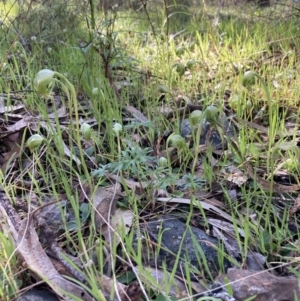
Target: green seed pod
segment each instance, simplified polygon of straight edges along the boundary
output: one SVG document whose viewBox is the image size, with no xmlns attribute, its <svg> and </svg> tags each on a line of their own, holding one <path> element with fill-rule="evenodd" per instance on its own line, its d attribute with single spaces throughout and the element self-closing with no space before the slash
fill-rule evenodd
<svg viewBox="0 0 300 301">
<path fill-rule="evenodd" d="M 27 141 L 27 145 L 31 152 L 36 148 L 40 146 L 42 143 L 44 139 L 44 137 L 42 137 L 42 136 L 38 134 L 35 134 L 31 136 Z"/>
</svg>

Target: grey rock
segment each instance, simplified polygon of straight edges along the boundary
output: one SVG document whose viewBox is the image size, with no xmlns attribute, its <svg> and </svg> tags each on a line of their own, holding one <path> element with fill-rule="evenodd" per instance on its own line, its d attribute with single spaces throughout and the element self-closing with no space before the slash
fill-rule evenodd
<svg viewBox="0 0 300 301">
<path fill-rule="evenodd" d="M 278 277 L 267 271 L 254 271 L 232 268 L 228 270 L 227 275 L 218 276 L 217 282 L 221 285 L 230 286 L 233 293 L 233 297 L 238 301 L 242 301 L 255 296 L 254 301 L 289 301 L 300 300 L 300 292 L 297 277 Z"/>
<path fill-rule="evenodd" d="M 180 274 L 186 270 L 186 265 L 188 265 L 193 279 L 202 274 L 210 275 L 214 278 L 218 275 L 220 270 L 226 271 L 229 266 L 228 260 L 224 259 L 222 268 L 218 262 L 218 253 L 215 248 L 219 246 L 219 241 L 213 237 L 209 236 L 202 230 L 191 226 L 187 227 L 186 224 L 171 216 L 161 216 L 163 217 L 153 219 L 144 224 L 140 225 L 140 232 L 137 236 L 137 239 L 142 239 L 147 237 L 152 241 L 152 246 L 156 246 L 156 249 L 150 248 L 148 239 L 145 239 L 145 245 L 142 247 L 143 261 L 155 267 L 165 264 L 167 268 L 167 270 L 172 271 L 176 262 L 176 258 L 177 254 L 180 254 L 180 258 L 176 273 Z M 207 267 L 205 266 L 203 258 L 206 257 Z"/>
<path fill-rule="evenodd" d="M 15 301 L 59 301 L 55 294 L 54 294 L 49 291 L 43 290 L 33 289 L 31 290 L 26 292 L 18 297 Z"/>
<path fill-rule="evenodd" d="M 263 270 L 265 262 L 266 262 L 266 257 L 263 255 L 259 253 L 255 252 L 249 252 L 247 255 L 246 260 L 246 264 L 248 269 L 254 271 L 259 271 Z"/>
<path fill-rule="evenodd" d="M 200 138 L 200 145 L 204 145 L 207 139 L 216 150 L 221 150 L 227 147 L 226 144 L 226 139 L 220 135 L 226 135 L 229 137 L 233 137 L 235 134 L 235 129 L 232 123 L 226 118 L 219 118 L 219 131 L 215 128 L 211 130 L 211 126 L 210 122 L 204 120 L 202 123 L 202 126 Z M 192 130 L 196 135 L 197 131 L 197 128 L 192 128 L 189 119 L 183 119 L 180 124 L 180 132 L 183 137 L 188 137 L 186 136 L 192 135 Z"/>
</svg>

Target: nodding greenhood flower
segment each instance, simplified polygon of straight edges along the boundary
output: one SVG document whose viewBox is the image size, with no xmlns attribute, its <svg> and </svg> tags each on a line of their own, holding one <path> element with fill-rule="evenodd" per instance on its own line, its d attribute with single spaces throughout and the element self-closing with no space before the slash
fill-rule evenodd
<svg viewBox="0 0 300 301">
<path fill-rule="evenodd" d="M 240 96 L 237 94 L 233 94 L 235 95 L 232 95 L 229 101 L 229 105 L 231 109 L 237 109 L 239 106 L 242 100 Z"/>
<path fill-rule="evenodd" d="M 188 46 L 188 49 L 191 51 L 193 51 L 196 45 L 197 44 L 193 41 L 194 42 L 190 42 Z"/>
<path fill-rule="evenodd" d="M 164 167 L 168 166 L 168 162 L 167 158 L 163 157 L 162 157 L 160 158 L 159 159 L 159 165 L 160 167 Z"/>
<path fill-rule="evenodd" d="M 197 61 L 193 59 L 189 60 L 188 60 L 186 64 L 187 69 L 191 70 L 192 69 L 197 65 Z"/>
<path fill-rule="evenodd" d="M 175 50 L 175 52 L 177 56 L 181 56 L 185 53 L 186 49 L 184 47 L 180 46 L 178 46 Z"/>
<path fill-rule="evenodd" d="M 80 128 L 80 130 L 84 139 L 87 140 L 89 140 L 91 138 L 92 130 L 91 126 L 89 124 L 85 123 L 83 123 Z"/>
<path fill-rule="evenodd" d="M 164 85 L 159 85 L 158 87 L 158 91 L 161 93 L 170 93 L 172 92 L 168 89 L 169 88 Z"/>
<path fill-rule="evenodd" d="M 244 74 L 242 81 L 242 85 L 247 88 L 247 87 L 251 86 L 255 84 L 255 78 L 257 75 L 255 72 L 251 71 L 246 71 Z"/>
<path fill-rule="evenodd" d="M 192 125 L 196 125 L 201 119 L 202 115 L 202 111 L 198 110 L 196 110 L 192 112 L 190 116 L 190 121 Z"/>
<path fill-rule="evenodd" d="M 45 97 L 50 97 L 55 81 L 54 77 L 55 73 L 55 72 L 49 69 L 42 69 L 44 70 L 40 70 L 36 75 L 33 82 L 35 91 Z"/>
<path fill-rule="evenodd" d="M 55 84 L 59 86 L 67 96 L 69 105 L 69 113 L 72 120 L 73 112 L 75 116 L 75 127 L 76 131 L 74 131 L 77 144 L 79 145 L 81 144 L 80 133 L 80 125 L 78 109 L 78 101 L 76 91 L 73 84 L 62 74 L 58 72 L 47 69 L 43 69 L 38 72 L 35 77 L 33 83 L 36 92 L 40 94 L 46 98 L 50 98 L 52 90 Z M 79 151 L 82 161 L 84 161 L 84 155 L 83 151 L 81 147 L 79 147 Z"/>
<path fill-rule="evenodd" d="M 118 138 L 121 134 L 123 129 L 123 128 L 121 124 L 119 123 L 115 123 L 113 127 L 113 131 Z"/>
<path fill-rule="evenodd" d="M 174 146 L 179 149 L 183 148 L 185 144 L 185 140 L 181 135 L 177 134 L 172 134 L 168 139 L 172 144 Z"/>
<path fill-rule="evenodd" d="M 98 95 L 99 93 L 99 89 L 97 88 L 93 88 L 92 91 L 92 95 Z"/>
<path fill-rule="evenodd" d="M 204 112 L 205 115 L 204 115 L 207 121 L 211 123 L 213 125 L 217 123 L 219 115 L 219 111 L 218 108 L 212 105 L 211 105 L 207 107 Z"/>
<path fill-rule="evenodd" d="M 27 141 L 27 145 L 31 152 L 36 148 L 40 146 L 42 143 L 44 139 L 44 137 L 42 137 L 42 136 L 38 134 L 35 134 L 31 136 Z"/>
<path fill-rule="evenodd" d="M 179 75 L 179 76 L 183 76 L 185 72 L 185 66 L 181 63 L 177 63 L 173 66 L 177 69 L 175 69 L 176 71 Z"/>
<path fill-rule="evenodd" d="M 247 100 L 246 105 L 246 109 L 248 110 L 252 109 L 253 105 L 251 100 Z"/>
</svg>

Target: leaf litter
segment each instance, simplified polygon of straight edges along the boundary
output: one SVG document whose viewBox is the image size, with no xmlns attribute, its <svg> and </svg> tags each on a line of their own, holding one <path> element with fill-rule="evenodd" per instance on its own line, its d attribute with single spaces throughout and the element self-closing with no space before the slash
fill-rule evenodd
<svg viewBox="0 0 300 301">
<path fill-rule="evenodd" d="M 42 131 L 51 138 L 58 126 L 56 119 L 61 121 L 62 136 L 58 137 L 61 141 L 63 158 L 66 162 L 71 158 L 72 164 L 62 165 L 75 173 L 70 172 L 73 191 L 78 197 L 79 218 L 82 229 L 91 224 L 98 233 L 106 249 L 104 256 L 111 257 L 114 246 L 121 246 L 116 256 L 120 262 L 110 259 L 110 275 L 99 274 L 99 290 L 107 299 L 115 289 L 115 300 L 140 300 L 143 292 L 142 283 L 150 278 L 139 272 L 138 266 L 142 264 L 153 280 L 152 289 L 158 291 L 165 287 L 161 285 L 177 265 L 175 278 L 169 288 L 169 294 L 179 299 L 190 297 L 190 286 L 195 297 L 214 296 L 213 292 L 230 283 L 236 300 L 248 299 L 246 285 L 253 294 L 264 296 L 254 300 L 279 300 L 300 297 L 297 281 L 291 277 L 278 277 L 277 275 L 291 275 L 286 271 L 274 271 L 283 255 L 279 254 L 289 244 L 297 244 L 291 237 L 276 249 L 271 249 L 276 256 L 270 258 L 252 246 L 243 254 L 240 243 L 248 234 L 243 229 L 245 221 L 242 190 L 257 191 L 256 203 L 263 202 L 268 192 L 268 201 L 274 201 L 278 216 L 283 217 L 282 223 L 291 223 L 298 228 L 299 197 L 298 192 L 300 187 L 296 177 L 285 169 L 286 160 L 277 171 L 277 182 L 268 176 L 266 165 L 253 160 L 253 156 L 245 156 L 240 147 L 238 137 L 240 131 L 251 131 L 263 141 L 268 142 L 268 129 L 263 123 L 264 107 L 255 112 L 251 121 L 236 116 L 235 112 L 225 104 L 229 94 L 225 92 L 220 127 L 213 127 L 212 123 L 201 122 L 200 144 L 195 146 L 199 124 L 193 128 L 189 117 L 193 111 L 206 109 L 198 99 L 192 104 L 193 98 L 184 94 L 181 98 L 187 103 L 183 106 L 174 100 L 175 105 L 159 108 L 164 114 L 166 124 L 171 124 L 176 115 L 181 117 L 181 134 L 184 138 L 186 153 L 182 154 L 179 148 L 168 145 L 167 140 L 173 130 L 167 129 L 165 133 L 155 133 L 155 142 L 151 146 L 146 130 L 152 121 L 134 104 L 124 106 L 127 137 L 122 139 L 121 163 L 117 161 L 102 165 L 102 169 L 96 169 L 94 160 L 89 171 L 100 181 L 92 190 L 80 182 L 81 195 L 74 185 L 83 162 L 75 150 L 71 135 L 68 131 L 68 124 L 76 120 L 67 120 L 67 108 L 59 101 L 60 107 L 49 113 L 50 124 L 30 114 L 22 104 L 7 106 L 1 101 L 0 114 L 4 116 L 1 131 L 1 168 L 5 184 L 12 183 L 17 191 L 33 186 L 33 182 L 39 183 L 40 190 L 31 192 L 27 198 L 44 200 L 51 189 L 40 174 L 33 175 L 32 168 L 21 170 L 18 159 L 35 164 L 33 154 L 28 152 L 23 142 L 28 133 Z M 64 239 L 65 226 L 73 224 L 78 226 L 78 216 L 70 200 L 71 195 L 65 192 L 46 201 L 38 202 L 25 211 L 26 199 L 21 200 L 23 206 L 17 203 L 18 212 L 11 204 L 13 192 L 3 188 L 0 202 L 2 231 L 12 235 L 16 252 L 37 282 L 44 279 L 54 292 L 66 301 L 69 293 L 83 300 L 93 300 L 86 288 L 64 278 L 55 267 L 59 261 L 68 275 L 86 285 L 87 281 L 82 260 L 75 260 Z M 285 130 L 275 133 L 280 144 L 277 150 L 284 157 L 300 139 L 296 124 L 287 120 Z M 135 262 L 124 255 L 128 243 L 123 237 L 130 237 L 134 229 L 141 232 L 136 238 L 135 252 L 139 254 L 141 248 L 146 260 Z M 136 282 L 124 285 L 117 281 L 111 274 L 126 274 L 129 268 L 134 272 Z M 226 262 L 223 266 L 218 266 L 218 255 L 212 257 L 220 243 Z M 159 167 L 158 159 L 169 155 L 173 167 Z M 241 203 L 239 219 L 235 219 L 230 202 Z M 38 164 L 45 165 L 46 159 L 45 151 L 38 154 Z M 207 164 L 213 167 L 212 181 L 207 181 Z M 266 143 L 258 143 L 260 153 L 268 152 Z M 296 251 L 293 256 L 284 258 L 291 264 L 300 255 Z M 129 194 L 136 201 L 137 207 L 127 202 Z M 210 255 L 208 271 L 206 262 L 198 259 Z M 165 94 L 171 94 L 168 88 L 161 85 L 160 90 Z M 55 181 L 55 174 L 48 165 L 48 173 L 53 175 L 50 181 Z M 62 224 L 56 230 L 50 219 Z M 92 254 L 92 264 L 97 265 L 96 255 Z M 181 170 L 184 158 L 188 160 L 187 166 Z M 44 249 L 45 245 L 51 249 L 52 257 Z M 54 147 L 53 141 L 49 140 L 47 147 Z M 193 257 L 193 267 L 186 268 L 189 264 Z M 256 146 L 250 141 L 246 148 Z M 211 69 L 210 80 L 216 75 Z M 202 267 L 196 267 L 195 262 L 201 262 Z M 84 109 L 92 109 L 90 102 Z M 211 276 L 213 266 L 218 269 Z M 258 204 L 258 209 L 263 210 L 263 204 Z M 269 272 L 266 266 L 271 268 L 275 275 Z M 188 249 L 183 248 L 182 242 L 188 245 Z M 76 259 L 83 255 L 75 252 Z M 207 284 L 217 283 L 218 288 Z M 294 139 L 287 142 L 279 139 Z M 188 234 L 189 244 L 184 238 Z M 194 168 L 194 174 L 187 175 Z M 224 275 L 216 278 L 218 272 Z M 253 212 L 253 222 L 257 216 Z"/>
<path fill-rule="evenodd" d="M 115 232 L 119 232 L 117 245 L 121 243 L 120 237 L 124 227 L 128 234 L 134 222 L 134 215 L 131 210 L 125 210 L 117 209 L 117 203 L 124 197 L 122 186 L 133 192 L 139 200 L 148 189 L 158 190 L 159 184 L 163 177 L 167 177 L 167 173 L 164 169 L 159 176 L 148 177 L 141 182 L 134 179 L 134 174 L 127 173 L 127 169 L 135 166 L 131 164 L 125 166 L 123 177 L 116 174 L 105 173 L 106 179 L 115 180 L 114 184 L 105 187 L 99 186 L 92 195 L 87 191 L 86 197 L 92 200 L 91 204 L 95 211 L 95 228 L 103 234 L 103 239 L 107 242 L 112 241 Z M 28 212 L 29 218 L 19 221 L 19 230 L 15 229 L 16 222 L 8 222 L 9 228 L 15 241 L 16 251 L 32 272 L 40 278 L 48 279 L 48 283 L 59 296 L 68 292 L 78 296 L 83 300 L 92 300 L 84 289 L 62 278 L 53 266 L 53 264 L 41 247 L 36 233 L 32 223 L 33 219 L 47 221 L 47 215 L 51 216 L 56 209 L 57 204 L 55 200 L 43 210 L 36 207 L 39 212 L 32 216 L 32 213 Z M 218 238 L 223 243 L 224 247 L 230 256 L 238 260 L 240 253 L 239 245 L 236 240 L 237 229 L 241 238 L 245 236 L 242 229 L 232 225 L 232 215 L 228 214 L 224 203 L 214 199 L 213 194 L 223 195 L 223 191 L 211 191 L 203 181 L 204 186 L 193 189 L 189 199 L 176 197 L 176 182 L 170 181 L 165 192 L 168 197 L 157 197 L 153 194 L 154 202 L 166 204 L 163 211 L 169 214 L 175 213 L 182 204 L 193 206 L 197 212 L 199 207 L 212 217 L 206 219 L 211 228 L 211 235 Z M 241 165 L 235 165 L 232 160 L 226 167 L 213 169 L 218 173 L 213 176 L 221 179 L 224 185 L 238 191 L 242 187 L 247 186 L 248 180 L 255 180 L 261 189 L 267 191 L 271 190 L 275 193 L 291 193 L 299 190 L 298 184 L 283 185 L 264 179 L 256 174 L 247 157 Z M 6 144 L 8 148 L 7 152 L 4 151 L 2 161 L 2 170 L 4 174 L 9 173 L 13 177 L 13 170 L 17 168 L 15 159 L 23 155 L 22 137 L 26 128 L 33 129 L 37 123 L 30 115 L 7 127 L 1 141 Z M 148 120 L 138 109 L 131 106 L 126 110 L 138 122 L 147 122 Z M 257 256 L 262 256 L 263 260 L 258 267 L 262 269 L 266 258 L 260 254 L 249 253 L 246 259 L 246 264 L 254 269 Z M 179 159 L 177 149 L 171 146 L 168 150 L 160 149 L 163 145 L 159 145 L 159 157 L 164 157 L 168 152 L 173 154 L 171 158 L 175 162 Z M 81 164 L 79 158 L 72 153 L 71 148 L 67 146 L 66 142 L 62 141 L 64 155 L 73 159 L 77 166 Z M 170 294 L 178 298 L 187 296 L 186 293 L 178 294 L 185 282 L 183 273 L 183 282 L 179 282 L 170 290 Z M 262 133 L 267 133 L 267 128 L 238 119 L 234 123 L 249 126 Z M 200 158 L 209 147 L 208 141 L 206 136 L 197 149 Z M 232 138 L 226 141 L 232 146 L 231 153 L 235 152 L 242 159 L 237 142 Z M 8 213 L 5 205 L 1 202 L 2 209 L 5 215 L 1 218 L 9 221 L 12 213 Z M 203 176 L 206 167 L 201 163 L 196 171 L 199 177 Z M 157 276 L 161 269 L 157 263 L 149 266 Z M 218 154 L 222 156 L 227 152 L 227 157 L 230 151 L 224 144 Z M 203 294 L 207 289 L 201 289 L 194 283 L 194 293 Z M 294 206 L 290 211 L 290 215 L 295 214 L 298 208 L 295 202 Z M 209 160 L 214 160 L 214 164 L 218 167 L 219 161 L 212 156 Z M 55 254 L 60 254 L 63 250 L 58 246 Z M 215 142 L 219 146 L 220 140 L 211 140 L 212 146 Z M 150 166 L 145 165 L 144 170 L 152 168 L 152 162 Z M 146 207 L 143 213 L 152 214 Z M 142 136 L 140 140 L 128 143 L 142 143 Z M 48 132 L 49 124 L 42 127 Z M 76 272 L 72 275 L 82 280 Z M 199 195 L 199 199 L 194 199 L 192 195 Z M 57 214 L 62 214 L 62 209 L 58 209 Z M 57 255 L 59 260 L 64 261 L 61 256 Z M 189 148 L 191 140 L 186 144 Z M 17 212 L 13 212 L 13 216 L 17 216 Z M 58 221 L 58 217 L 50 217 Z M 282 149 L 287 149 L 283 143 Z M 84 195 L 81 202 L 85 202 Z M 47 207 L 51 210 L 47 214 Z M 206 131 L 205 135 L 212 134 Z M 53 124 L 53 129 L 58 125 Z M 172 204 L 176 205 L 172 210 Z M 167 260 L 163 256 L 161 260 Z M 107 283 L 111 283 L 108 277 Z M 206 193 L 199 193 L 201 190 Z M 143 161 L 146 165 L 148 161 Z M 46 202 L 41 207 L 45 206 Z"/>
<path fill-rule="evenodd" d="M 41 247 L 36 233 L 32 223 L 33 218 L 45 220 L 45 217 L 58 221 L 58 217 L 53 216 L 57 202 L 53 201 L 48 207 L 49 211 L 45 211 L 37 207 L 38 212 L 34 215 L 29 212 L 29 217 L 17 222 L 9 222 L 12 212 L 8 212 L 2 201 L 1 205 L 4 213 L 3 220 L 7 220 L 12 235 L 15 241 L 16 251 L 23 259 L 29 269 L 40 278 L 48 278 L 48 283 L 59 296 L 70 291 L 84 300 L 91 300 L 87 292 L 66 280 L 63 280 L 53 266 L 53 264 Z M 122 186 L 126 185 L 126 189 L 131 190 L 140 199 L 147 189 L 155 187 L 160 181 L 164 171 L 159 176 L 146 179 L 142 182 L 134 180 L 130 177 L 130 172 L 126 173 L 126 169 L 135 165 L 124 165 L 125 170 L 122 169 L 123 177 L 116 174 L 105 173 L 106 178 L 114 180 L 116 184 L 106 187 L 98 187 L 92 196 L 88 193 L 87 197 L 92 199 L 96 216 L 94 220 L 96 229 L 102 233 L 105 241 L 109 242 L 116 231 L 120 233 L 120 227 L 125 227 L 128 234 L 134 221 L 134 216 L 130 210 L 120 211 L 117 207 L 117 203 L 123 197 Z M 182 204 L 190 205 L 195 208 L 200 207 L 205 211 L 210 213 L 214 218 L 207 218 L 207 222 L 212 228 L 212 235 L 222 241 L 226 250 L 232 257 L 238 259 L 240 252 L 239 247 L 235 237 L 236 233 L 232 223 L 232 215 L 228 214 L 222 202 L 222 209 L 212 203 L 212 195 L 217 191 L 209 191 L 204 185 L 207 198 L 193 199 L 192 195 L 197 195 L 197 188 L 189 199 L 170 196 L 175 192 L 174 187 L 177 182 L 173 182 L 173 189 L 167 189 L 166 193 L 170 197 L 156 197 L 155 202 L 163 202 L 172 208 L 172 204 L 178 204 L 172 209 L 166 209 L 171 213 Z M 299 190 L 299 185 L 284 185 L 265 180 L 256 174 L 247 157 L 241 165 L 237 166 L 231 161 L 228 166 L 214 169 L 220 179 L 223 179 L 224 185 L 234 187 L 236 191 L 247 184 L 248 180 L 255 180 L 261 189 L 267 191 L 271 190 L 275 193 L 289 193 Z M 35 128 L 38 123 L 30 116 L 25 116 L 7 127 L 2 136 L 2 142 L 6 144 L 8 151 L 3 153 L 2 164 L 2 170 L 4 174 L 10 169 L 10 175 L 16 167 L 12 163 L 21 156 L 25 146 L 21 141 L 26 129 Z M 138 109 L 127 105 L 127 113 L 132 114 L 132 118 L 142 123 L 149 121 Z M 267 133 L 267 129 L 255 123 L 250 123 L 239 118 L 234 124 L 245 124 L 262 133 Z M 66 142 L 62 141 L 64 154 L 72 159 L 76 165 L 80 165 L 80 159 L 72 153 Z M 162 157 L 169 153 L 173 153 L 172 160 L 176 162 L 178 154 L 176 148 L 172 147 L 167 150 L 161 149 L 158 157 Z M 232 147 L 231 151 L 238 154 L 239 159 L 243 158 L 239 150 L 238 143 L 231 137 L 229 142 Z M 204 139 L 200 145 L 199 154 L 203 154 L 209 145 L 207 145 L 208 140 Z M 247 261 L 247 265 L 253 267 L 254 263 L 250 263 L 256 258 L 250 252 Z M 299 206 L 295 205 L 290 211 L 291 216 L 297 212 Z M 197 172 L 201 178 L 201 168 L 205 171 L 205 166 L 199 165 Z M 175 288 L 169 292 L 179 298 L 178 292 Z M 223 155 L 231 150 L 223 148 L 219 155 Z M 242 228 L 237 228 L 240 236 L 245 237 Z M 212 146 L 215 142 L 219 146 L 220 140 L 211 140 Z M 211 156 L 210 160 L 215 160 L 214 164 L 218 166 L 218 161 Z M 137 142 L 136 138 L 134 142 L 141 144 L 141 136 Z M 82 280 L 76 272 L 72 275 Z M 42 127 L 48 132 L 49 125 Z M 259 268 L 261 269 L 264 264 L 264 258 Z M 18 231 L 14 226 L 18 224 L 20 227 Z M 161 270 L 156 266 L 156 274 Z M 204 136 L 211 134 L 208 130 Z M 62 118 L 66 110 L 62 110 Z M 13 212 L 13 216 L 17 216 L 17 212 Z M 10 107 L 11 111 L 17 107 Z M 58 245 L 59 250 L 57 254 L 62 251 Z M 119 234 L 118 243 L 121 243 Z M 199 289 L 194 291 L 199 294 Z M 19 105 L 18 110 L 23 109 Z M 190 147 L 190 141 L 186 145 Z M 61 214 L 61 208 L 57 212 Z M 10 110 L 6 107 L 5 112 Z M 53 129 L 57 126 L 53 124 Z M 145 169 L 149 168 L 146 164 Z M 177 287 L 181 286 L 178 282 Z M 45 206 L 46 202 L 41 207 Z"/>
</svg>

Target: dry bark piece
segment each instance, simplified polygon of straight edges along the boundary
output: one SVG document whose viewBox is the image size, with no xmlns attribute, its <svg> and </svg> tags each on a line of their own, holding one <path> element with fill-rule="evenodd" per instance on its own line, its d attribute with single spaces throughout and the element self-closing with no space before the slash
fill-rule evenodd
<svg viewBox="0 0 300 301">
<path fill-rule="evenodd" d="M 241 301 L 245 300 L 250 297 L 255 296 L 257 297 L 252 301 L 294 301 L 296 296 L 298 301 L 300 298 L 300 292 L 297 278 L 293 277 L 278 277 L 266 271 L 257 272 L 253 271 L 232 268 L 227 270 L 227 274 L 220 276 L 217 280 L 221 285 L 230 286 L 237 301 Z"/>
</svg>

